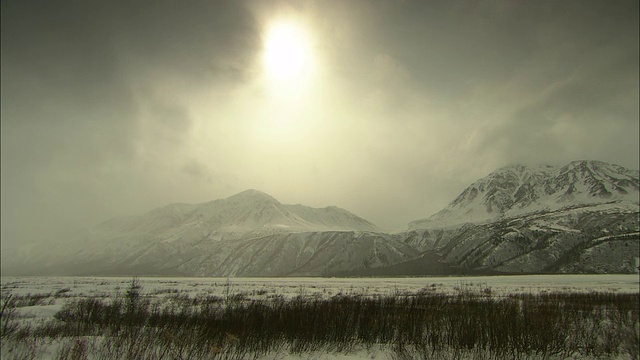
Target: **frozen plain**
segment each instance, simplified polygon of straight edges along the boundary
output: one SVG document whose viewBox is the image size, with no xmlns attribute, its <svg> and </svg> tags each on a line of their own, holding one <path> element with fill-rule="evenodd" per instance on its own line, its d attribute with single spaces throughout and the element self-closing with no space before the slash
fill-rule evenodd
<svg viewBox="0 0 640 360">
<path fill-rule="evenodd" d="M 538 275 L 414 277 L 382 278 L 331 278 L 309 277 L 259 278 L 192 278 L 170 277 L 137 277 L 143 288 L 142 295 L 154 299 L 180 294 L 191 298 L 210 295 L 222 297 L 232 294 L 239 294 L 248 299 L 264 299 L 276 296 L 287 298 L 302 296 L 317 298 L 328 298 L 339 294 L 371 296 L 413 293 L 423 290 L 447 294 L 455 294 L 461 291 L 485 292 L 497 297 L 518 293 L 565 292 L 587 292 L 598 291 L 605 292 L 636 293 L 640 292 L 639 274 L 581 274 L 579 275 Z M 106 299 L 125 292 L 131 282 L 132 277 L 2 277 L 0 281 L 2 300 L 11 294 L 18 296 L 33 295 L 50 295 L 46 305 L 34 306 L 20 308 L 20 313 L 27 318 L 39 318 L 53 316 L 64 304 L 71 297 Z M 62 292 L 65 296 L 54 296 L 58 292 Z"/>
<path fill-rule="evenodd" d="M 319 294 L 329 297 L 338 293 L 367 295 L 390 294 L 400 291 L 414 292 L 429 287 L 435 287 L 440 291 L 447 293 L 455 293 L 460 286 L 483 286 L 490 287 L 495 295 L 504 295 L 517 292 L 568 291 L 592 291 L 639 292 L 639 274 L 595 274 L 559 275 L 549 275 L 456 276 L 418 277 L 400 277 L 380 278 L 374 277 L 352 278 L 294 277 L 268 278 L 160 277 L 137 277 L 143 287 L 143 294 L 158 295 L 175 290 L 194 295 L 201 293 L 220 295 L 230 287 L 236 293 L 242 292 L 249 293 L 256 291 L 282 295 L 286 297 L 300 295 L 303 291 L 306 295 Z M 18 295 L 33 294 L 44 294 L 65 289 L 69 289 L 66 293 L 71 296 L 109 296 L 125 289 L 131 281 L 132 277 L 64 277 L 26 276 L 24 277 L 1 277 L 0 282 L 3 297 L 10 293 Z"/>
<path fill-rule="evenodd" d="M 193 298 L 204 296 L 216 296 L 222 298 L 238 294 L 244 299 L 269 299 L 277 297 L 290 298 L 301 296 L 309 298 L 328 298 L 338 295 L 375 296 L 427 292 L 454 295 L 463 292 L 483 293 L 492 297 L 500 297 L 515 293 L 576 292 L 640 293 L 639 275 L 604 274 L 600 275 L 535 275 L 448 277 L 372 278 L 189 278 L 167 277 L 137 277 L 142 287 L 142 295 L 155 302 L 164 303 L 163 299 L 178 296 Z M 68 301 L 80 298 L 108 299 L 125 292 L 131 283 L 132 277 L 1 277 L 1 293 L 3 301 L 10 295 L 21 297 L 43 297 L 37 305 L 17 308 L 19 318 L 23 321 L 35 323 L 52 318 Z M 272 354 L 267 358 L 290 359 L 314 358 L 319 359 L 353 359 L 390 358 L 388 350 L 373 348 L 346 354 L 307 354 L 303 357 L 291 354 Z M 39 358 L 49 358 L 46 354 L 54 354 L 58 345 L 52 343 Z"/>
<path fill-rule="evenodd" d="M 430 277 L 361 278 L 286 277 L 282 278 L 221 278 L 137 277 L 143 287 L 142 294 L 152 299 L 180 295 L 192 297 L 211 295 L 222 297 L 232 294 L 240 294 L 249 299 L 257 299 L 278 296 L 289 298 L 296 296 L 304 296 L 318 298 L 328 298 L 339 294 L 371 296 L 413 293 L 424 290 L 447 294 L 454 294 L 465 290 L 489 293 L 493 296 L 504 296 L 517 293 L 572 292 L 608 291 L 624 293 L 640 293 L 640 276 L 636 274 L 601 274 L 597 275 L 514 275 L 492 276 L 452 276 Z M 11 294 L 18 296 L 33 295 L 51 295 L 48 305 L 25 307 L 21 312 L 28 317 L 43 317 L 52 316 L 70 297 L 107 299 L 119 293 L 124 293 L 131 282 L 132 277 L 66 277 L 26 276 L 24 277 L 2 277 L 0 281 L 2 300 Z M 53 295 L 60 291 L 65 294 L 61 298 Z"/>
</svg>

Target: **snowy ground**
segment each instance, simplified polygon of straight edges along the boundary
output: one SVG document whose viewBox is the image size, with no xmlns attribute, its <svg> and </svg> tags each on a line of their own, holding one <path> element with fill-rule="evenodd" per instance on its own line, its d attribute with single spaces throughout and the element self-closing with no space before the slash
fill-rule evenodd
<svg viewBox="0 0 640 360">
<path fill-rule="evenodd" d="M 449 277 L 381 278 L 189 278 L 143 277 L 138 278 L 143 288 L 141 293 L 153 301 L 163 302 L 163 298 L 177 296 L 195 298 L 201 296 L 216 296 L 222 298 L 238 295 L 245 299 L 268 299 L 276 297 L 290 298 L 298 296 L 328 298 L 339 294 L 370 296 L 423 292 L 454 294 L 467 291 L 498 297 L 516 293 L 569 292 L 585 292 L 602 291 L 624 293 L 640 293 L 639 275 L 544 275 Z M 17 307 L 17 315 L 22 321 L 37 322 L 52 318 L 65 303 L 75 298 L 90 298 L 107 299 L 125 292 L 131 284 L 132 278 L 128 277 L 1 277 L 0 282 L 3 301 L 9 296 L 27 298 L 42 298 L 36 305 Z M 389 358 L 389 351 L 382 349 L 363 349 L 351 354 L 313 354 L 318 359 L 354 359 Z M 42 347 L 44 353 L 38 358 L 49 358 L 47 354 L 54 354 L 58 343 Z M 309 358 L 290 354 L 277 354 L 279 359 L 296 359 Z"/>
<path fill-rule="evenodd" d="M 212 295 L 224 298 L 230 294 L 240 294 L 248 298 L 266 298 L 277 296 L 288 298 L 301 295 L 303 296 L 327 298 L 338 294 L 351 295 L 357 294 L 370 296 L 394 294 L 401 294 L 406 292 L 429 291 L 454 294 L 460 291 L 473 291 L 489 293 L 493 296 L 502 296 L 515 293 L 534 293 L 560 291 L 565 292 L 578 292 L 607 291 L 629 293 L 640 293 L 639 275 L 628 275 L 609 274 L 605 275 L 526 275 L 504 276 L 447 277 L 383 278 L 190 278 L 144 277 L 138 278 L 143 287 L 142 294 L 152 298 L 180 295 L 192 297 Z M 133 279 L 126 277 L 2 277 L 0 281 L 2 299 L 6 298 L 10 293 L 19 296 L 42 294 L 48 295 L 39 306 L 20 307 L 20 313 L 28 318 L 52 317 L 69 298 L 76 297 L 108 298 L 118 293 L 124 293 Z"/>
</svg>

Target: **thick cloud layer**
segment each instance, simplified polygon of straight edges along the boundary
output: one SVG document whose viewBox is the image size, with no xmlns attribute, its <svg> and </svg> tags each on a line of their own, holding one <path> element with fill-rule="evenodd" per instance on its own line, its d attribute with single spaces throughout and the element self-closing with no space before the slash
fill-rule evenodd
<svg viewBox="0 0 640 360">
<path fill-rule="evenodd" d="M 53 238 L 117 215 L 138 213 L 172 202 L 202 202 L 228 196 L 248 188 L 259 189 L 286 203 L 344 207 L 386 228 L 401 228 L 409 221 L 436 213 L 472 181 L 499 167 L 514 163 L 560 163 L 581 159 L 596 159 L 638 169 L 638 1 L 363 1 L 135 1 L 14 1 L 2 1 L 2 244 Z M 282 19 L 291 19 L 305 25 L 313 51 L 315 75 L 298 88 L 288 91 L 266 81 L 261 58 L 268 26 Z"/>
</svg>

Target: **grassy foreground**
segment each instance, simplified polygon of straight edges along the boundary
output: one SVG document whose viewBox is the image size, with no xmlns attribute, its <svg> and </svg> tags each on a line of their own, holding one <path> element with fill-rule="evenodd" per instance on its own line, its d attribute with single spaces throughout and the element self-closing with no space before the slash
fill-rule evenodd
<svg viewBox="0 0 640 360">
<path fill-rule="evenodd" d="M 31 359 L 41 357 L 60 359 L 252 359 L 277 354 L 347 354 L 368 349 L 372 352 L 380 351 L 394 359 L 437 359 L 460 358 L 492 359 L 567 358 L 608 358 L 617 357 L 637 359 L 640 346 L 639 295 L 598 292 L 574 293 L 515 294 L 500 298 L 492 296 L 489 288 L 478 291 L 469 287 L 454 295 L 437 293 L 427 288 L 417 293 L 400 293 L 384 296 L 340 295 L 325 299 L 301 295 L 289 300 L 277 296 L 269 299 L 252 300 L 241 294 L 228 293 L 221 297 L 211 296 L 193 297 L 176 295 L 161 301 L 142 296 L 140 283 L 133 278 L 127 291 L 106 301 L 90 298 L 70 298 L 53 319 L 34 323 L 22 321 L 15 316 L 16 307 L 36 304 L 42 297 L 33 296 L 3 299 L 0 327 L 3 359 Z"/>
</svg>

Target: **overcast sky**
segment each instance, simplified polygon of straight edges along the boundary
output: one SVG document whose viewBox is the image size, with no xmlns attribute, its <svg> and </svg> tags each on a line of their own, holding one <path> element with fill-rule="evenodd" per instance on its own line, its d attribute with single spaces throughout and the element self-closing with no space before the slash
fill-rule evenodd
<svg viewBox="0 0 640 360">
<path fill-rule="evenodd" d="M 440 210 L 473 181 L 509 164 L 562 164 L 572 160 L 595 159 L 639 169 L 638 0 L 564 1 L 443 1 L 237 1 L 39 1 L 3 0 L 1 4 L 1 84 L 2 244 L 50 238 L 121 215 L 141 213 L 173 202 L 198 203 L 226 197 L 249 188 L 264 191 L 284 203 L 343 207 L 387 229 L 397 229 Z M 304 59 L 303 65 L 270 63 L 265 58 L 274 29 L 286 23 Z M 296 67 L 293 79 L 277 73 Z"/>
</svg>

